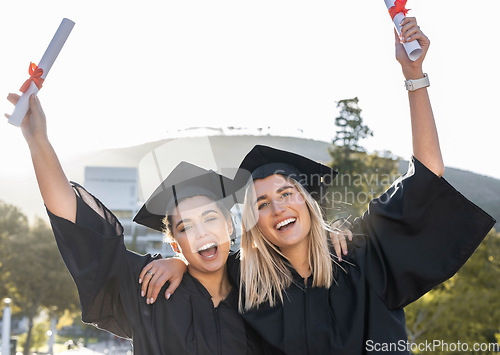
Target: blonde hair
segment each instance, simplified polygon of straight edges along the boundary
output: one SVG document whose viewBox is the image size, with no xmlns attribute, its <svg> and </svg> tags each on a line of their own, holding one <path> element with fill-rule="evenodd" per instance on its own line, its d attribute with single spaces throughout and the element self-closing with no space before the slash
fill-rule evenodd
<svg viewBox="0 0 500 355">
<path fill-rule="evenodd" d="M 254 193 L 253 181 L 249 181 L 246 188 L 242 218 L 241 255 L 241 271 L 240 294 L 239 309 L 240 313 L 258 307 L 261 303 L 268 302 L 270 306 L 276 305 L 278 301 L 283 303 L 283 293 L 290 285 L 293 279 L 285 257 L 282 252 L 265 237 L 257 225 L 258 217 L 253 206 Z M 333 271 L 332 260 L 326 236 L 326 232 L 330 229 L 323 219 L 320 207 L 308 192 L 296 180 L 284 176 L 299 192 L 304 199 L 309 211 L 311 219 L 311 226 L 308 236 L 308 258 L 309 266 L 313 273 L 313 287 L 330 287 L 333 280 Z"/>
</svg>

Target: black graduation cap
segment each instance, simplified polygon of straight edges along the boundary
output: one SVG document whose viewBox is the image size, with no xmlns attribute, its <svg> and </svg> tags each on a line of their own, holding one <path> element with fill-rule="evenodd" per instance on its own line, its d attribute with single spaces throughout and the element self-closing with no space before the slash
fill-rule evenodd
<svg viewBox="0 0 500 355">
<path fill-rule="evenodd" d="M 278 174 L 290 177 L 297 181 L 308 190 L 315 199 L 320 200 L 323 196 L 322 192 L 323 188 L 332 184 L 337 172 L 331 168 L 303 156 L 297 154 L 267 146 L 261 145 L 256 145 L 245 157 L 240 165 L 234 180 L 241 192 L 250 178 L 254 180 L 265 178 L 271 175 Z M 241 193 L 238 199 L 241 200 Z"/>
<path fill-rule="evenodd" d="M 215 201 L 221 201 L 230 209 L 234 203 L 234 198 L 226 198 L 234 192 L 234 184 L 232 180 L 211 170 L 207 170 L 192 164 L 183 161 L 177 165 L 165 179 L 156 189 L 141 208 L 133 220 L 137 223 L 162 232 L 164 227 L 163 220 L 165 215 L 183 199 L 200 195 L 206 196 L 211 198 Z"/>
</svg>

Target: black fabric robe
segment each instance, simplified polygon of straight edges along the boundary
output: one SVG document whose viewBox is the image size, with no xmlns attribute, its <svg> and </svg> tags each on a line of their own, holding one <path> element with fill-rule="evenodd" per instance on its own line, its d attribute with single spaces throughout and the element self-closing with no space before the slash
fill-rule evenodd
<svg viewBox="0 0 500 355">
<path fill-rule="evenodd" d="M 75 224 L 48 212 L 56 240 L 61 254 L 78 288 L 82 312 L 82 320 L 121 337 L 132 339 L 134 354 L 146 355 L 183 354 L 265 354 L 261 338 L 251 328 L 247 327 L 237 311 L 238 289 L 234 286 L 229 295 L 214 309 L 210 294 L 196 279 L 186 273 L 176 292 L 167 300 L 160 296 L 153 305 L 148 305 L 140 295 L 139 275 L 144 265 L 162 256 L 140 255 L 126 249 L 123 239 L 123 228 L 113 214 L 91 195 L 80 186 L 74 185 L 77 192 L 77 215 Z M 164 294 L 165 286 L 160 294 Z"/>
<path fill-rule="evenodd" d="M 290 267 L 295 282 L 283 294 L 284 303 L 274 307 L 264 304 L 244 314 L 245 320 L 257 330 L 269 343 L 291 355 L 343 354 L 347 355 L 366 354 L 408 354 L 406 341 L 405 318 L 403 307 L 419 298 L 433 287 L 451 277 L 468 259 L 495 223 L 494 219 L 460 194 L 443 178 L 439 178 L 415 158 L 410 164 L 409 171 L 399 179 L 380 197 L 372 201 L 367 212 L 353 222 L 354 241 L 349 245 L 349 254 L 341 264 L 345 271 L 336 269 L 336 283 L 329 289 L 311 287 L 312 277 L 308 278 L 307 283 Z M 235 263 L 231 262 L 231 275 L 235 278 Z"/>
</svg>

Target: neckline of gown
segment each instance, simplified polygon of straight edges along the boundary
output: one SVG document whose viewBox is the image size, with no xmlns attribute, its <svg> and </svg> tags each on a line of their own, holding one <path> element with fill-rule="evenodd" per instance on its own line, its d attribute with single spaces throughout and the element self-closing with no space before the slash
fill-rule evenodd
<svg viewBox="0 0 500 355">
<path fill-rule="evenodd" d="M 208 291 L 203 285 L 203 284 L 194 277 L 188 273 L 185 273 L 181 284 L 185 287 L 179 288 L 180 291 L 194 297 L 200 297 L 212 301 L 212 297 Z M 218 306 L 213 308 L 219 308 L 222 304 L 226 305 L 230 308 L 236 308 L 238 303 L 237 290 L 231 282 L 231 288 L 228 294 L 225 298 L 220 301 Z"/>
</svg>

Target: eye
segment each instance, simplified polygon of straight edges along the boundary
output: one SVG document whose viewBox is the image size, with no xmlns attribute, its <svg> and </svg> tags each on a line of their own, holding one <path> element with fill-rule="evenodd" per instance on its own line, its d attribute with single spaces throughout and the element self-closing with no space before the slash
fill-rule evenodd
<svg viewBox="0 0 500 355">
<path fill-rule="evenodd" d="M 287 192 L 289 191 L 282 193 L 281 197 L 283 198 L 293 195 L 293 192 Z"/>
<path fill-rule="evenodd" d="M 258 205 L 258 210 L 260 210 L 269 205 L 269 204 L 268 202 L 264 202 Z"/>
<path fill-rule="evenodd" d="M 190 229 L 192 227 L 189 225 L 181 225 L 183 226 L 179 226 L 178 231 L 179 233 L 183 233 Z"/>
<path fill-rule="evenodd" d="M 213 216 L 209 217 L 208 217 L 203 221 L 206 223 L 211 222 L 217 220 L 217 217 Z"/>
</svg>

